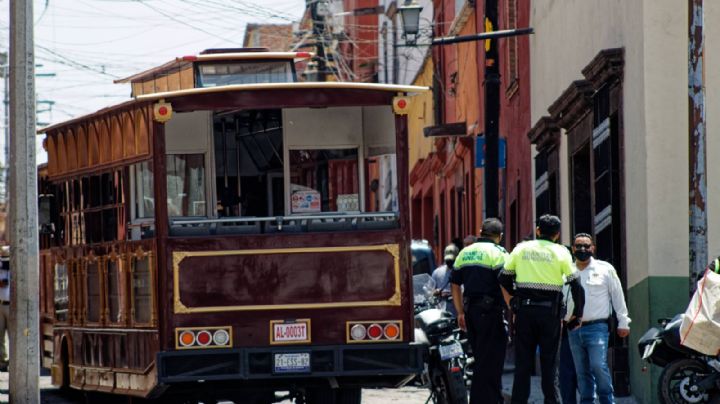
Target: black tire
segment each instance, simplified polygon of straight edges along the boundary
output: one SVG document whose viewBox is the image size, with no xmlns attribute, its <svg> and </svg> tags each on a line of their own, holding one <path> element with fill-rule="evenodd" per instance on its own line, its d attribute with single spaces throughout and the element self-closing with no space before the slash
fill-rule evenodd
<svg viewBox="0 0 720 404">
<path fill-rule="evenodd" d="M 435 369 L 432 381 L 432 386 L 436 399 L 436 404 L 468 404 L 467 389 L 461 372 L 452 372 L 449 368 L 447 364 L 443 364 L 443 369 Z"/>
<path fill-rule="evenodd" d="M 305 400 L 307 404 L 336 404 L 336 394 L 333 390 L 329 388 L 307 388 L 305 395 Z"/>
<path fill-rule="evenodd" d="M 696 382 L 699 374 L 707 374 L 710 370 L 701 362 L 694 359 L 679 359 L 668 364 L 663 370 L 658 381 L 658 393 L 660 402 L 664 404 L 708 403 L 710 400 L 710 395 L 706 393 L 701 393 L 690 391 L 689 387 Z"/>
<path fill-rule="evenodd" d="M 361 404 L 362 398 L 361 388 L 341 388 L 336 391 L 336 404 Z"/>
</svg>

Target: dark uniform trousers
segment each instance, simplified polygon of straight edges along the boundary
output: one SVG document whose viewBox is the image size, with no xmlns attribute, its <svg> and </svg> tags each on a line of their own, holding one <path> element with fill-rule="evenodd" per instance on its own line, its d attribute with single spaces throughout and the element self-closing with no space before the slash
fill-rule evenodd
<svg viewBox="0 0 720 404">
<path fill-rule="evenodd" d="M 539 345 L 540 353 L 541 374 L 542 378 L 541 383 L 545 404 L 555 404 L 560 403 L 559 396 L 558 371 L 558 355 L 561 332 L 561 321 L 553 308 L 540 306 L 523 306 L 518 309 L 515 321 L 516 363 L 512 399 L 512 404 L 527 404 L 530 392 L 531 371 L 535 358 L 536 350 Z"/>
<path fill-rule="evenodd" d="M 471 390 L 470 404 L 488 404 L 503 403 L 502 391 L 502 376 L 507 340 L 502 309 L 499 307 L 489 310 L 472 303 L 465 304 L 466 321 L 468 336 L 474 355 L 474 365 Z"/>
</svg>

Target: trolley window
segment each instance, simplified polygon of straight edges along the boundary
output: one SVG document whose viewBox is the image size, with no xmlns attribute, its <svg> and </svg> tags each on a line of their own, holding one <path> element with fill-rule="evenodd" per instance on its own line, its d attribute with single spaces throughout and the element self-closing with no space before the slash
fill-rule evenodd
<svg viewBox="0 0 720 404">
<path fill-rule="evenodd" d="M 148 161 L 131 165 L 131 174 L 134 182 L 133 195 L 133 219 L 154 218 L 154 205 L 153 172 L 151 163 Z"/>
<path fill-rule="evenodd" d="M 151 287 L 152 283 L 150 260 L 149 256 L 146 255 L 132 258 L 132 288 L 133 308 L 132 312 L 133 320 L 136 324 L 147 324 L 151 323 L 152 303 Z"/>
<path fill-rule="evenodd" d="M 68 276 L 67 265 L 64 263 L 56 263 L 54 270 L 54 299 L 55 319 L 58 321 L 68 321 Z"/>
<path fill-rule="evenodd" d="M 97 323 L 100 322 L 101 309 L 100 276 L 100 267 L 98 259 L 91 259 L 86 262 L 86 280 L 87 302 L 87 322 Z"/>
<path fill-rule="evenodd" d="M 205 177 L 204 154 L 176 154 L 174 155 L 167 155 L 167 182 L 168 204 L 168 215 L 172 217 L 183 216 L 206 216 Z"/>
<path fill-rule="evenodd" d="M 108 321 L 112 323 L 118 323 L 122 320 L 120 314 L 121 314 L 120 305 L 120 286 L 121 288 L 118 261 L 109 257 L 106 261 L 107 269 L 107 276 L 108 312 L 109 316 Z"/>
<path fill-rule="evenodd" d="M 283 60 L 285 61 L 263 61 L 228 63 L 203 63 L 198 66 L 198 87 L 211 87 L 227 85 L 262 83 L 270 83 L 293 82 L 292 61 Z"/>
<path fill-rule="evenodd" d="M 359 195 L 358 148 L 341 149 L 289 150 L 291 183 L 290 196 L 291 213 L 335 212 L 354 211 L 360 211 Z"/>
</svg>

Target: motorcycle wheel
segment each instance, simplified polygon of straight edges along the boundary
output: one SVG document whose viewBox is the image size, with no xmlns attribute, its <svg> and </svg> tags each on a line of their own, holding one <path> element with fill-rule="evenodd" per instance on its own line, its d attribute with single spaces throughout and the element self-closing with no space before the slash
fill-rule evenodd
<svg viewBox="0 0 720 404">
<path fill-rule="evenodd" d="M 668 364 L 663 370 L 658 381 L 659 397 L 661 403 L 666 404 L 687 404 L 706 403 L 710 402 L 711 396 L 705 392 L 692 391 L 692 387 L 698 382 L 698 374 L 706 374 L 710 370 L 701 362 L 694 359 L 679 359 Z"/>
<path fill-rule="evenodd" d="M 432 383 L 433 392 L 436 399 L 435 402 L 438 404 L 468 404 L 467 391 L 461 374 L 457 375 L 453 374 L 450 369 L 445 368 L 443 369 L 437 369 L 433 378 Z"/>
</svg>

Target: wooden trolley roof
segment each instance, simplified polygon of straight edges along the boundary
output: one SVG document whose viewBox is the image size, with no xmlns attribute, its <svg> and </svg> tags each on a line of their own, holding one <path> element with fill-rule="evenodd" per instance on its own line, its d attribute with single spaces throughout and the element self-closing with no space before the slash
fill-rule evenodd
<svg viewBox="0 0 720 404">
<path fill-rule="evenodd" d="M 340 96 L 344 96 L 354 92 L 384 94 L 389 101 L 396 93 L 417 93 L 429 91 L 429 87 L 419 86 L 348 82 L 298 82 L 296 83 L 279 83 L 245 84 L 191 89 L 141 95 L 123 103 L 105 108 L 98 111 L 40 129 L 37 134 L 51 133 L 64 127 L 97 117 L 104 114 L 112 114 L 120 110 L 136 108 L 160 100 L 165 100 L 173 104 L 173 100 L 181 100 L 183 105 L 192 104 L 192 97 L 210 96 L 216 99 L 220 93 L 241 95 L 243 93 L 253 93 L 270 91 L 291 92 L 307 92 L 315 98 L 318 94 L 318 90 L 336 90 L 325 92 L 330 93 L 336 92 Z M 227 98 L 223 98 L 221 102 L 228 102 L 227 108 L 233 107 Z M 289 106 L 296 103 L 279 103 L 278 107 Z M 354 103 L 345 101 L 343 105 L 351 105 Z M 173 110 L 182 111 L 174 106 Z M 311 92 L 307 90 L 316 90 Z"/>
</svg>

